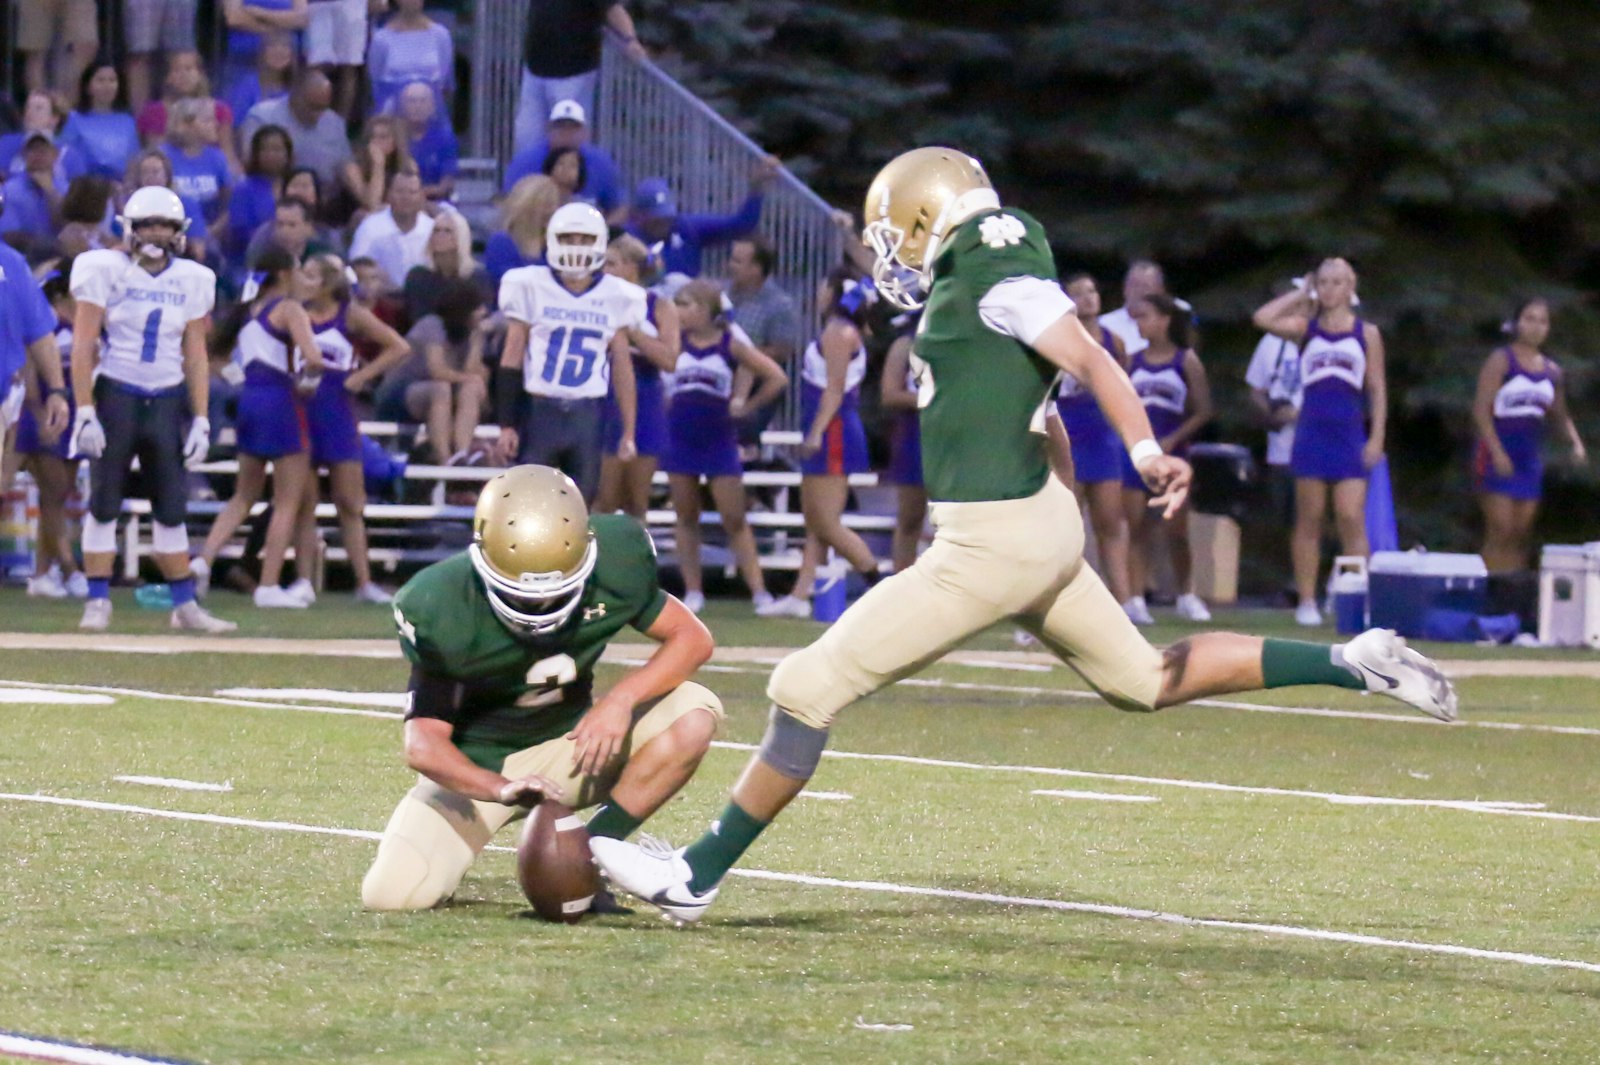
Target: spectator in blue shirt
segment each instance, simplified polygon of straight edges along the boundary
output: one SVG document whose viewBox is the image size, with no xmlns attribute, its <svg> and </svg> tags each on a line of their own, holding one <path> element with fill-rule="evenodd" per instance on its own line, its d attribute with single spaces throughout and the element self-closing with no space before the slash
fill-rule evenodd
<svg viewBox="0 0 1600 1065">
<path fill-rule="evenodd" d="M 81 153 L 62 145 L 59 138 L 66 114 L 54 96 L 46 92 L 38 91 L 28 94 L 24 108 L 20 131 L 0 136 L 0 176 L 14 176 L 24 172 L 23 148 L 26 139 L 35 132 L 46 133 L 57 148 L 54 172 L 56 183 L 63 190 L 75 178 L 87 172 L 88 167 Z"/>
<path fill-rule="evenodd" d="M 22 232 L 44 240 L 53 240 L 57 232 L 56 215 L 58 205 L 68 186 L 56 177 L 58 150 L 49 133 L 35 131 L 27 135 L 19 158 L 23 165 L 23 172 L 9 177 L 3 185 L 7 207 L 4 215 L 0 217 L 0 233 Z"/>
<path fill-rule="evenodd" d="M 425 82 L 414 82 L 403 89 L 398 96 L 397 111 L 408 131 L 410 153 L 423 181 L 425 195 L 430 202 L 448 201 L 453 197 L 459 169 L 459 143 L 448 123 L 440 118 L 434 93 Z"/>
<path fill-rule="evenodd" d="M 246 158 L 246 175 L 234 188 L 229 201 L 228 222 L 223 252 L 231 263 L 243 267 L 246 248 L 258 228 L 274 220 L 276 204 L 284 192 L 284 183 L 293 166 L 293 147 L 288 133 L 276 125 L 264 125 L 257 129 L 251 139 Z"/>
<path fill-rule="evenodd" d="M 124 201 L 132 192 L 144 187 L 155 186 L 171 188 L 176 192 L 172 160 L 159 149 L 147 149 L 138 156 L 129 168 L 120 199 Z M 209 237 L 209 228 L 200 205 L 191 197 L 178 193 L 190 223 L 184 235 L 187 256 L 199 261 L 205 260 Z M 120 239 L 123 235 L 120 224 L 113 220 L 112 234 Z M 122 211 L 119 203 L 118 214 Z"/>
<path fill-rule="evenodd" d="M 560 190 L 550 178 L 539 173 L 520 180 L 501 203 L 502 227 L 490 236 L 486 244 L 484 264 L 497 290 L 503 275 L 510 270 L 542 262 L 545 248 L 545 231 L 551 217 L 563 202 Z"/>
<path fill-rule="evenodd" d="M 230 73 L 243 71 L 256 64 L 263 36 L 274 31 L 299 31 L 307 26 L 309 19 L 308 0 L 222 0 L 223 16 L 228 28 L 225 65 Z"/>
<path fill-rule="evenodd" d="M 236 121 L 240 122 L 256 104 L 266 100 L 286 99 L 291 91 L 296 75 L 296 47 L 293 33 L 279 30 L 262 35 L 260 49 L 255 67 L 237 74 L 228 85 L 225 99 Z"/>
<path fill-rule="evenodd" d="M 185 98 L 171 106 L 164 151 L 172 165 L 174 190 L 199 204 L 209 227 L 216 227 L 223 220 L 232 188 L 233 178 L 226 158 L 214 142 L 215 124 L 214 110 L 209 101 Z"/>
<path fill-rule="evenodd" d="M 766 156 L 752 170 L 749 194 L 738 210 L 730 215 L 680 215 L 669 185 L 664 178 L 646 178 L 635 190 L 632 212 L 626 230 L 645 243 L 662 262 L 664 273 L 694 278 L 700 274 L 703 248 L 708 245 L 725 243 L 753 232 L 759 224 L 763 202 L 763 191 L 775 177 L 781 165 L 774 156 Z"/>
<path fill-rule="evenodd" d="M 46 428 L 57 434 L 65 428 L 67 416 L 66 393 L 59 352 L 54 337 L 56 326 L 54 313 L 35 280 L 23 255 L 0 241 L 0 401 L 15 378 L 31 358 L 44 382 L 46 390 Z M 4 226 L 9 210 L 8 199 L 0 192 L 0 229 Z"/>
<path fill-rule="evenodd" d="M 134 118 L 121 104 L 121 81 L 116 67 L 109 63 L 96 63 L 86 73 L 80 90 L 79 109 L 68 115 L 61 137 L 63 146 L 71 148 L 82 156 L 90 173 L 120 181 L 129 159 L 137 154 L 141 147 Z"/>
<path fill-rule="evenodd" d="M 583 107 L 574 100 L 561 100 L 552 109 L 545 136 L 514 156 L 508 165 L 502 189 L 507 192 L 522 178 L 542 172 L 551 152 L 559 149 L 576 148 L 583 158 L 584 184 L 578 191 L 579 198 L 594 204 L 613 226 L 620 225 L 626 215 L 623 187 L 616 162 L 604 149 L 589 142 L 589 129 Z"/>
</svg>

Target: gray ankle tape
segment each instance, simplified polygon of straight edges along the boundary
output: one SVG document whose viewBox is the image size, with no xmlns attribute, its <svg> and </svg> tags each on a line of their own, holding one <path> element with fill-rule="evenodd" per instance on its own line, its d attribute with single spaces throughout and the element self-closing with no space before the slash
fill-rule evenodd
<svg viewBox="0 0 1600 1065">
<path fill-rule="evenodd" d="M 828 739 L 829 730 L 810 727 L 775 705 L 772 708 L 768 729 L 759 747 L 760 758 L 774 770 L 791 779 L 808 780 L 815 772 Z"/>
</svg>

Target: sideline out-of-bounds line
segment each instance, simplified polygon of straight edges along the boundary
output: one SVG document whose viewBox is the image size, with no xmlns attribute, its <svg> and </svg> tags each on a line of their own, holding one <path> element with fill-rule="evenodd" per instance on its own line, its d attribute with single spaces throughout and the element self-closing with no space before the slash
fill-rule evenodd
<svg viewBox="0 0 1600 1065">
<path fill-rule="evenodd" d="M 75 1065 L 189 1065 L 176 1059 L 146 1056 L 126 1051 L 110 1050 L 56 1039 L 0 1030 L 0 1057 Z"/>
<path fill-rule="evenodd" d="M 1032 774 L 1094 780 L 1103 780 L 1210 791 L 1314 799 L 1343 805 L 1413 806 L 1586 823 L 1600 822 L 1600 817 L 1547 811 L 1542 803 L 1493 800 L 1421 799 L 1336 793 L 1077 770 L 1058 767 L 976 763 L 904 755 L 826 750 L 823 757 L 863 760 L 1000 773 Z M 169 694 L 145 690 L 67 685 L 42 685 L 67 690 L 85 689 L 144 699 L 182 701 L 247 708 L 350 715 L 394 720 L 403 716 L 398 712 L 370 709 L 356 709 L 292 703 Z M 713 740 L 712 747 L 748 752 L 757 750 L 755 745 Z M 0 686 L 23 683 L 0 680 Z"/>
<path fill-rule="evenodd" d="M 1179 926 L 1261 934 L 1511 963 L 1536 967 L 1568 969 L 1600 974 L 1600 964 L 1528 953 L 1397 939 L 1326 929 L 1192 916 L 1142 908 L 871 881 L 853 880 L 751 869 L 733 869 L 729 874 L 745 878 L 836 889 L 935 898 L 1154 922 Z M 379 832 L 220 816 L 43 795 L 0 793 L 0 801 L 26 802 L 270 830 L 374 840 L 382 838 Z M 485 849 L 508 853 L 515 851 L 512 847 L 494 846 Z"/>
</svg>

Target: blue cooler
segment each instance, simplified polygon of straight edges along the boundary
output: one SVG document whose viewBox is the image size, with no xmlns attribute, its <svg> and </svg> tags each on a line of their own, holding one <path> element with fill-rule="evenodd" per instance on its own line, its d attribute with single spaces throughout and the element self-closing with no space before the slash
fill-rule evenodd
<svg viewBox="0 0 1600 1065">
<path fill-rule="evenodd" d="M 827 562 L 819 567 L 814 582 L 811 604 L 813 620 L 826 623 L 833 623 L 844 613 L 848 602 L 847 589 L 848 567 L 843 559 L 835 557 L 830 549 Z"/>
<path fill-rule="evenodd" d="M 1485 612 L 1487 596 L 1487 570 L 1480 555 L 1412 552 L 1375 552 L 1368 565 L 1369 613 L 1371 626 L 1392 629 L 1403 636 L 1413 638 L 1471 640 L 1477 637 L 1471 621 Z"/>
<path fill-rule="evenodd" d="M 1366 558 L 1362 556 L 1339 556 L 1335 561 L 1329 582 L 1329 587 L 1337 633 L 1344 635 L 1357 635 L 1367 628 L 1369 581 Z"/>
</svg>

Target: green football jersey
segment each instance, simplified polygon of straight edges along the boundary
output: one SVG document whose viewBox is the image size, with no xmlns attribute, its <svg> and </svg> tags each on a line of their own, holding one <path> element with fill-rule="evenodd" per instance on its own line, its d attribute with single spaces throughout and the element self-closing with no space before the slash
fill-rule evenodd
<svg viewBox="0 0 1600 1065">
<path fill-rule="evenodd" d="M 1013 277 L 1036 277 L 1055 282 L 1058 276 L 1044 230 L 1031 216 L 1013 209 L 982 213 L 959 225 L 943 244 L 933 266 L 932 285 L 914 342 L 912 364 L 918 383 L 923 471 L 928 497 L 934 501 L 980 501 L 1024 498 L 1040 491 L 1049 472 L 1044 436 L 1030 429 L 1058 369 L 1020 341 L 990 329 L 979 317 L 979 303 L 994 285 Z"/>
<path fill-rule="evenodd" d="M 395 596 L 394 614 L 404 655 L 430 678 L 455 682 L 452 741 L 477 765 L 498 771 L 507 755 L 567 733 L 590 706 L 595 666 L 608 642 L 626 625 L 644 631 L 654 624 L 667 602 L 658 584 L 656 556 L 648 534 L 638 522 L 622 514 L 590 517 L 597 542 L 597 560 L 572 619 L 559 631 L 540 638 L 515 636 L 494 614 L 482 582 L 465 552 L 418 572 Z"/>
</svg>

